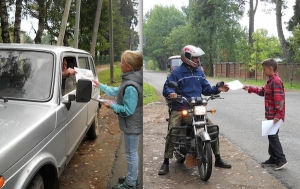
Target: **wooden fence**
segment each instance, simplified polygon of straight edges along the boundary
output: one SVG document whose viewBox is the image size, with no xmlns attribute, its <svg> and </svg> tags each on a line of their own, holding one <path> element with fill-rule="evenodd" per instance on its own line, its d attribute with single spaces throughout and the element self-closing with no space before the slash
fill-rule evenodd
<svg viewBox="0 0 300 189">
<path fill-rule="evenodd" d="M 258 66 L 261 65 L 260 63 L 256 64 L 256 69 L 253 71 L 247 71 L 250 69 L 245 69 L 246 64 L 238 63 L 226 62 L 222 62 L 215 65 L 214 69 L 215 76 L 220 77 L 237 78 L 266 79 L 263 73 L 262 69 L 258 69 Z M 285 82 L 290 82 L 290 81 L 292 77 L 293 83 L 300 83 L 300 64 L 278 64 L 278 66 L 277 70 L 281 79 Z"/>
</svg>

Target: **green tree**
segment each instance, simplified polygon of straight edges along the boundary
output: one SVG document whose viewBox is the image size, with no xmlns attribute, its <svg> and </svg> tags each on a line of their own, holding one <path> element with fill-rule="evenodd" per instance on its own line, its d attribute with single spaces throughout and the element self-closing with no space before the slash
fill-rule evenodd
<svg viewBox="0 0 300 189">
<path fill-rule="evenodd" d="M 6 1 L 1 0 L 0 3 L 0 11 L 1 15 L 0 13 L 1 25 L 1 31 L 2 29 L 1 35 L 3 43 L 10 43 L 10 39 L 9 26 L 8 17 L 7 6 Z"/>
<path fill-rule="evenodd" d="M 295 61 L 300 62 L 300 25 L 294 27 L 292 33 L 293 33 L 293 37 L 290 38 L 290 46 L 291 50 L 295 53 L 293 58 L 294 58 Z"/>
<path fill-rule="evenodd" d="M 177 55 L 179 55 L 183 46 L 187 45 L 188 44 L 194 44 L 194 35 L 191 35 L 191 33 L 195 32 L 193 27 L 192 27 L 190 23 L 186 24 L 188 25 L 181 25 L 177 27 L 175 27 L 165 39 L 165 44 L 168 56 Z"/>
<path fill-rule="evenodd" d="M 22 5 L 23 0 L 16 0 L 16 8 L 15 15 L 14 32 L 14 43 L 20 43 L 20 31 L 21 21 Z"/>
<path fill-rule="evenodd" d="M 138 23 L 137 13 L 138 15 L 137 7 L 138 9 L 138 1 L 136 0 L 121 0 L 120 11 L 120 15 L 122 19 L 123 17 L 123 26 L 125 33 L 126 37 L 127 35 L 126 44 L 126 48 L 129 49 L 136 50 L 137 48 L 138 42 L 139 44 L 138 38 L 136 38 L 136 34 L 138 33 L 133 30 L 137 25 Z"/>
<path fill-rule="evenodd" d="M 159 70 L 166 70 L 166 64 L 168 56 L 167 51 L 168 48 L 165 43 L 165 40 L 173 29 L 181 25 L 186 25 L 186 18 L 182 12 L 181 12 L 173 6 L 167 6 L 165 7 L 156 5 L 145 17 L 143 27 L 144 32 L 146 41 L 146 46 L 143 51 L 145 56 L 150 57 L 158 62 Z M 179 47 L 182 48 L 183 44 Z"/>
<path fill-rule="evenodd" d="M 295 3 L 294 7 L 293 5 L 294 14 L 290 20 L 289 19 L 288 25 L 288 29 L 289 31 L 293 31 L 294 27 L 298 27 L 296 26 L 300 25 L 300 0 L 296 0 Z"/>
<path fill-rule="evenodd" d="M 253 49 L 251 45 L 248 40 L 245 39 L 247 38 L 243 38 L 239 41 L 237 41 L 237 45 L 235 50 L 236 58 L 237 61 L 244 64 L 243 68 L 242 68 L 245 72 L 245 82 L 247 78 L 246 70 L 247 71 L 248 71 L 249 63 L 252 62 L 251 57 L 251 55 L 253 51 Z"/>
<path fill-rule="evenodd" d="M 300 25 L 296 25 L 298 26 L 294 26 L 293 29 L 292 34 L 293 32 L 293 37 L 289 38 L 290 47 L 290 51 L 294 52 L 293 53 L 293 61 L 298 62 L 296 63 L 300 62 Z M 291 74 L 290 81 L 292 87 L 294 75 L 296 74 L 300 74 L 300 70 L 297 65 L 294 64 L 294 62 L 287 62 L 289 70 L 290 70 L 290 76 Z"/>
<path fill-rule="evenodd" d="M 285 61 L 290 61 L 292 52 L 289 52 L 289 44 L 284 35 L 283 31 L 282 20 L 282 16 L 284 13 L 284 9 L 285 9 L 288 7 L 286 6 L 287 0 L 262 0 L 272 4 L 276 5 L 275 6 L 276 22 L 278 37 L 280 42 L 282 53 L 282 57 L 287 60 Z"/>
<path fill-rule="evenodd" d="M 206 55 L 204 55 L 202 59 L 209 64 L 209 76 L 213 76 L 213 65 L 220 60 L 220 52 L 228 54 L 235 52 L 232 52 L 235 47 L 231 47 L 236 45 L 235 40 L 238 40 L 234 35 L 235 32 L 230 32 L 236 30 L 239 26 L 238 20 L 240 19 L 243 13 L 240 6 L 239 7 L 239 2 L 228 0 L 194 0 L 192 4 L 192 9 L 191 22 L 195 29 L 195 43 L 199 46 L 205 51 Z M 230 40 L 230 43 L 226 42 Z"/>
</svg>

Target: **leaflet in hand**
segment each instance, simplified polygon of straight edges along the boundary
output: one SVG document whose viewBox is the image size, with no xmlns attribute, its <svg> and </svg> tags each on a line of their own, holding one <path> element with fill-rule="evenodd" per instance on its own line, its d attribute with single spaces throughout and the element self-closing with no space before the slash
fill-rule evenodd
<svg viewBox="0 0 300 189">
<path fill-rule="evenodd" d="M 93 78 L 94 80 L 94 78 L 93 74 L 91 70 L 85 69 L 74 67 L 75 71 L 77 72 L 76 75 L 76 81 L 77 83 L 78 79 L 88 79 L 92 81 Z"/>
<path fill-rule="evenodd" d="M 110 100 L 102 99 L 97 100 L 102 103 L 109 101 Z"/>
<path fill-rule="evenodd" d="M 117 103 L 115 101 L 107 99 L 98 99 L 100 98 L 96 99 L 92 98 L 92 99 L 102 103 L 110 101 L 112 101 L 113 103 Z"/>
<path fill-rule="evenodd" d="M 243 88 L 243 84 L 238 80 L 236 80 L 226 83 L 231 90 L 243 89 L 241 88 Z"/>
</svg>

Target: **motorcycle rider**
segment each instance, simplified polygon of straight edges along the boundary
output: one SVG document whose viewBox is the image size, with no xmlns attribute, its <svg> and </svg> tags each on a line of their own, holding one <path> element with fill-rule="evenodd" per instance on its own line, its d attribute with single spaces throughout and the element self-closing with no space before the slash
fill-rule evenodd
<svg viewBox="0 0 300 189">
<path fill-rule="evenodd" d="M 221 87 L 211 86 L 207 80 L 200 65 L 200 56 L 205 54 L 203 50 L 198 47 L 191 45 L 186 45 L 181 51 L 181 59 L 183 62 L 179 67 L 175 69 L 167 79 L 164 85 L 163 92 L 163 96 L 171 98 L 172 108 L 171 113 L 169 118 L 170 124 L 170 128 L 176 126 L 180 126 L 182 121 L 181 111 L 189 109 L 186 102 L 181 103 L 176 100 L 172 100 L 177 98 L 177 93 L 187 98 L 201 96 L 201 94 L 207 96 L 213 94 L 218 94 L 222 91 L 226 93 L 229 89 L 227 84 Z M 167 136 L 165 145 L 164 160 L 162 165 L 159 171 L 158 170 L 158 175 L 166 175 L 169 171 L 169 158 L 173 158 L 173 154 L 174 144 L 171 142 L 169 142 L 169 136 Z M 221 158 L 219 148 L 219 139 L 214 143 L 212 143 L 212 149 L 214 153 L 215 157 L 215 167 L 226 168 L 231 168 L 231 165 L 224 162 Z M 167 86 L 170 81 L 177 82 L 178 86 L 178 91 L 174 91 L 176 90 Z M 208 132 L 215 132 L 211 130 L 218 129 L 215 127 L 211 127 L 213 128 L 208 128 Z"/>
</svg>

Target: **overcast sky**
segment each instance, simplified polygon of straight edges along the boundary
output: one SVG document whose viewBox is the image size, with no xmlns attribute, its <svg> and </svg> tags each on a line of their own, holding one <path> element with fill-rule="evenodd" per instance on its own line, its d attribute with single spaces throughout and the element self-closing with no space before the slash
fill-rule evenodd
<svg viewBox="0 0 300 189">
<path fill-rule="evenodd" d="M 272 35 L 277 36 L 276 21 L 275 12 L 272 12 L 273 15 L 269 15 L 262 11 L 266 8 L 260 3 L 258 7 L 258 10 L 255 16 L 255 30 L 259 28 L 264 28 L 268 30 L 268 33 L 270 37 Z M 182 5 L 187 6 L 189 1 L 190 0 L 144 0 L 143 3 L 143 11 L 144 15 L 147 12 L 156 5 L 168 6 L 173 5 L 179 9 Z M 292 7 L 296 1 L 292 0 L 288 0 L 288 9 L 284 10 L 283 23 L 288 21 L 291 17 L 293 15 L 293 11 Z M 248 16 L 246 14 L 240 22 L 243 27 L 247 27 L 248 29 L 249 20 Z M 283 25 L 283 28 L 285 36 L 286 37 L 290 36 L 290 33 L 285 29 L 286 25 Z M 248 7 L 246 7 L 246 11 L 248 11 Z"/>
</svg>

